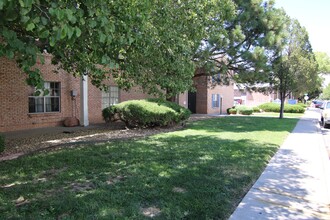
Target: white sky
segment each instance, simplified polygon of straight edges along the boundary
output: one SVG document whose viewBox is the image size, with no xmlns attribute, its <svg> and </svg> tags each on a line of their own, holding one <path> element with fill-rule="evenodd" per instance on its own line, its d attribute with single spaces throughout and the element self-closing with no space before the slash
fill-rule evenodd
<svg viewBox="0 0 330 220">
<path fill-rule="evenodd" d="M 309 34 L 309 38 L 313 48 L 313 52 L 326 52 L 330 57 L 330 0 L 276 0 L 276 7 L 283 8 L 290 17 L 298 20 L 302 26 L 306 28 Z"/>
</svg>

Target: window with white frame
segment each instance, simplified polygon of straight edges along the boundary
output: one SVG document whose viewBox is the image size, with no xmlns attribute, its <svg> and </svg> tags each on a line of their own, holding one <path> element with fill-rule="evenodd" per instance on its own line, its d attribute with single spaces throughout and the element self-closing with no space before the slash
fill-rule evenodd
<svg viewBox="0 0 330 220">
<path fill-rule="evenodd" d="M 37 113 L 56 112 L 60 112 L 60 83 L 58 82 L 45 82 L 44 85 L 45 91 L 48 91 L 48 93 L 44 93 L 44 92 L 39 90 L 35 90 L 32 96 L 29 96 L 29 113 Z M 39 95 L 35 94 L 39 93 Z"/>
<path fill-rule="evenodd" d="M 102 91 L 102 109 L 119 103 L 119 88 L 116 86 L 109 86 L 107 91 Z"/>
<path fill-rule="evenodd" d="M 220 107 L 220 94 L 212 94 L 212 108 L 216 108 Z"/>
</svg>

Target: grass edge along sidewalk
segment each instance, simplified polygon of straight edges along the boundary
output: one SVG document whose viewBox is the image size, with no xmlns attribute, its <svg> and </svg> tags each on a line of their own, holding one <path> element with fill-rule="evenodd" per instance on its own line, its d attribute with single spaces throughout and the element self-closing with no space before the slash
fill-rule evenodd
<svg viewBox="0 0 330 220">
<path fill-rule="evenodd" d="M 0 162 L 0 210 L 3 218 L 47 218 L 68 219 L 87 218 L 110 219 L 144 219 L 150 217 L 157 219 L 178 219 L 182 218 L 195 219 L 225 219 L 229 217 L 245 194 L 260 175 L 270 159 L 296 124 L 299 119 L 283 119 L 256 117 L 234 117 L 217 118 L 189 123 L 184 130 L 161 134 L 135 140 L 119 141 L 94 145 L 83 145 L 74 149 L 63 150 L 23 157 L 12 161 Z"/>
</svg>

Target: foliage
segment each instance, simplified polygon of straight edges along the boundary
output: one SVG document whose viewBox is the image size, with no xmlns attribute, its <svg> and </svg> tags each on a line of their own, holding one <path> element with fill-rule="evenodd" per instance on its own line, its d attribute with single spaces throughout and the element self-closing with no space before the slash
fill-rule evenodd
<svg viewBox="0 0 330 220">
<path fill-rule="evenodd" d="M 255 106 L 251 109 L 253 109 L 253 112 L 258 113 L 262 112 L 261 111 L 261 109 L 257 106 Z"/>
<path fill-rule="evenodd" d="M 144 90 L 161 95 L 166 94 L 166 99 L 185 91 L 191 88 L 193 83 L 192 79 L 196 68 L 194 55 L 201 42 L 207 36 L 206 31 L 209 25 L 213 25 L 222 30 L 225 21 L 229 19 L 234 13 L 234 3 L 230 0 L 202 1 L 175 1 L 168 0 L 164 1 L 159 1 L 153 6 L 144 35 L 133 47 L 129 49 L 125 55 L 125 61 L 121 67 L 126 73 L 118 75 L 117 81 L 121 87 L 129 88 L 133 81 L 137 84 L 142 85 Z"/>
<path fill-rule="evenodd" d="M 318 71 L 318 66 L 314 56 L 307 32 L 305 28 L 301 26 L 297 20 L 291 19 L 288 16 L 288 26 L 286 35 L 283 39 L 283 44 L 275 49 L 275 58 L 273 64 L 273 71 L 270 76 L 271 82 L 275 90 L 279 91 L 280 95 L 281 104 L 280 118 L 283 118 L 283 112 L 285 99 L 291 92 L 297 97 L 304 95 L 302 94 L 317 90 L 321 86 Z"/>
<path fill-rule="evenodd" d="M 318 64 L 319 72 L 320 73 L 325 73 L 323 74 L 330 73 L 330 57 L 326 54 L 328 53 L 322 52 L 315 52 L 315 57 Z"/>
<path fill-rule="evenodd" d="M 102 112 L 103 119 L 107 122 L 116 121 L 117 117 L 116 118 L 117 110 L 117 109 L 115 105 L 113 105 L 103 109 Z"/>
<path fill-rule="evenodd" d="M 226 113 L 229 114 L 230 114 L 230 109 L 235 109 L 235 106 L 234 106 L 230 108 L 228 108 L 226 109 Z"/>
<path fill-rule="evenodd" d="M 95 85 L 100 85 L 102 79 L 105 78 L 107 72 L 98 66 L 99 65 L 114 69 L 118 67 L 119 60 L 125 50 L 132 45 L 134 41 L 142 37 L 140 33 L 143 29 L 143 26 L 148 19 L 148 4 L 143 2 L 133 0 L 129 2 L 121 1 L 116 1 L 112 2 L 106 1 L 99 2 L 90 0 L 82 1 L 57 1 L 53 0 L 47 1 L 32 0 L 12 1 L 7 0 L 1 1 L 0 8 L 0 56 L 5 56 L 11 59 L 15 59 L 22 70 L 28 74 L 28 84 L 40 87 L 43 85 L 39 70 L 34 67 L 38 59 L 43 60 L 42 54 L 45 50 L 53 55 L 53 62 L 59 64 L 59 66 L 68 72 L 77 75 L 88 74 Z"/>
<path fill-rule="evenodd" d="M 266 112 L 275 112 L 279 113 L 281 110 L 281 105 L 276 103 L 265 103 L 258 106 L 259 108 Z M 286 104 L 288 105 L 284 105 L 284 112 L 287 113 L 304 113 L 306 108 L 300 105 L 294 105 Z"/>
<path fill-rule="evenodd" d="M 192 77 L 194 77 L 196 66 L 205 69 L 204 74 L 224 73 L 221 78 L 222 83 L 228 83 L 229 77 L 241 82 L 253 82 L 264 80 L 270 59 L 266 56 L 270 47 L 279 42 L 279 35 L 282 25 L 279 10 L 274 8 L 274 2 L 261 0 L 247 1 L 243 0 L 187 1 L 158 0 L 154 1 L 97 1 L 89 0 L 63 1 L 51 0 L 47 1 L 31 0 L 10 1 L 5 0 L 0 3 L 0 55 L 16 60 L 20 67 L 28 76 L 28 84 L 41 88 L 43 85 L 40 71 L 34 67 L 38 59 L 43 60 L 42 53 L 46 51 L 53 55 L 52 61 L 68 72 L 77 76 L 88 74 L 93 84 L 101 88 L 103 83 L 111 74 L 121 88 L 128 89 L 135 85 L 141 85 L 146 92 L 163 96 L 165 91 L 166 99 L 189 89 L 193 86 Z M 236 75 L 232 74 L 234 70 Z"/>
<path fill-rule="evenodd" d="M 133 100 L 124 102 L 107 108 L 102 111 L 103 116 L 106 121 L 111 121 L 118 117 L 121 120 L 125 122 L 128 127 L 143 127 L 166 126 L 176 124 L 183 121 L 187 120 L 191 114 L 189 110 L 174 103 L 160 99 L 147 99 L 145 100 Z"/>
<path fill-rule="evenodd" d="M 80 145 L 76 148 L 63 148 L 58 151 L 46 152 L 27 156 L 11 161 L 0 162 L 0 185 L 5 187 L 1 188 L 1 218 L 7 219 L 150 219 L 152 215 L 146 216 L 147 209 L 158 211 L 154 219 L 228 219 L 238 204 L 263 171 L 271 158 L 297 123 L 297 119 L 289 119 L 279 120 L 274 118 L 250 117 L 224 117 L 187 124 L 187 129 L 134 140 L 123 140 L 99 144 Z"/>
<path fill-rule="evenodd" d="M 240 114 L 245 115 L 249 115 L 253 114 L 253 109 L 242 109 L 244 110 L 240 110 L 239 113 Z"/>
<path fill-rule="evenodd" d="M 215 24 L 211 21 L 218 22 L 217 20 L 208 19 L 210 23 L 207 29 L 207 35 L 195 56 L 200 67 L 206 70 L 201 72 L 201 74 L 209 73 L 211 75 L 217 73 L 221 73 L 221 77 L 219 83 L 227 84 L 232 79 L 239 83 L 249 83 L 253 84 L 267 79 L 267 73 L 270 69 L 270 62 L 268 52 L 272 47 L 280 42 L 280 34 L 284 24 L 281 12 L 281 10 L 274 8 L 274 1 L 253 0 L 253 1 L 239 0 L 232 1 L 236 4 L 235 14 L 232 18 L 227 20 L 221 27 L 218 23 Z M 200 76 L 197 73 L 196 77 Z"/>
<path fill-rule="evenodd" d="M 322 99 L 326 100 L 330 100 L 330 84 L 328 84 L 323 90 L 321 97 Z"/>
<path fill-rule="evenodd" d="M 237 114 L 237 109 L 233 108 L 230 108 L 229 110 L 229 114 Z"/>
<path fill-rule="evenodd" d="M 5 140 L 4 136 L 0 134 L 0 153 L 2 153 L 4 151 L 5 147 Z"/>
<path fill-rule="evenodd" d="M 310 105 L 306 103 L 307 104 L 300 102 L 295 105 L 297 105 L 302 107 L 305 108 Z"/>
</svg>

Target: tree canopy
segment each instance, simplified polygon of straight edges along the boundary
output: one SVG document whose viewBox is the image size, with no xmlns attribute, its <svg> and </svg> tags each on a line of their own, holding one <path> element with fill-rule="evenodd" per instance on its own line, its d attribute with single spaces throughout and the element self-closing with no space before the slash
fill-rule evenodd
<svg viewBox="0 0 330 220">
<path fill-rule="evenodd" d="M 277 35 L 281 28 L 277 12 L 272 1 L 266 2 L 259 0 L 244 1 L 240 0 L 215 0 L 202 2 L 197 0 L 181 1 L 166 0 L 162 1 L 109 1 L 77 0 L 73 1 L 57 0 L 25 0 L 13 1 L 5 0 L 0 2 L 0 56 L 6 56 L 11 59 L 15 59 L 20 67 L 28 75 L 27 84 L 41 86 L 43 85 L 39 70 L 34 67 L 38 58 L 42 60 L 42 54 L 45 50 L 53 55 L 53 61 L 66 71 L 78 76 L 87 73 L 95 86 L 101 86 L 103 81 L 108 75 L 110 68 L 118 84 L 123 88 L 129 88 L 133 85 L 142 85 L 147 93 L 161 93 L 165 91 L 171 96 L 184 91 L 190 88 L 196 67 L 204 68 L 206 73 L 210 75 L 220 71 L 227 77 L 231 69 L 237 74 L 230 76 L 247 81 L 255 81 L 256 73 L 264 72 L 268 62 L 265 48 L 278 42 Z M 224 76 L 223 82 L 227 81 Z"/>
<path fill-rule="evenodd" d="M 327 74 L 330 73 L 330 58 L 327 53 L 323 52 L 315 52 L 315 56 L 318 64 L 319 66 L 319 73 Z"/>
<path fill-rule="evenodd" d="M 52 53 L 52 62 L 68 72 L 76 76 L 88 74 L 93 84 L 100 87 L 110 72 L 120 87 L 126 89 L 136 85 L 141 85 L 148 94 L 165 94 L 169 97 L 192 88 L 192 77 L 198 77 L 200 73 L 207 76 L 222 72 L 220 83 L 227 84 L 231 78 L 238 82 L 250 83 L 267 82 L 273 66 L 274 48 L 280 48 L 282 44 L 285 17 L 282 11 L 274 7 L 274 1 L 252 0 L 213 0 L 209 1 L 189 0 L 185 1 L 169 0 L 142 1 L 134 0 L 124 1 L 64 0 L 1 0 L 0 5 L 0 55 L 16 60 L 19 66 L 27 75 L 28 84 L 41 88 L 43 84 L 42 76 L 35 66 L 37 59 L 43 60 L 42 52 Z M 299 61 L 305 66 L 312 60 L 307 52 L 308 57 L 304 60 L 297 55 L 281 56 L 279 63 L 284 64 L 285 57 Z M 206 70 L 195 72 L 197 67 Z"/>
<path fill-rule="evenodd" d="M 229 79 L 233 79 L 237 82 L 251 83 L 253 84 L 266 80 L 267 76 L 265 72 L 270 70 L 270 64 L 268 52 L 270 48 L 280 43 L 281 38 L 280 34 L 284 24 L 281 12 L 281 10 L 274 8 L 274 1 L 250 0 L 233 0 L 236 6 L 235 15 L 230 19 L 226 20 L 223 26 L 210 23 L 207 29 L 207 34 L 203 41 L 203 43 L 195 55 L 195 58 L 200 61 L 200 66 L 207 69 L 222 73 L 222 82 L 227 83 Z"/>
<path fill-rule="evenodd" d="M 281 108 L 280 118 L 283 118 L 283 112 L 285 99 L 289 94 L 293 94 L 297 97 L 301 96 L 305 93 L 312 92 L 320 87 L 320 79 L 318 75 L 318 67 L 309 39 L 308 34 L 305 28 L 301 26 L 297 20 L 287 17 L 288 25 L 286 30 L 286 34 L 283 39 L 280 47 L 275 48 L 275 58 L 273 62 L 273 71 L 271 75 L 271 83 L 276 90 L 280 92 Z"/>
<path fill-rule="evenodd" d="M 38 58 L 42 60 L 42 54 L 45 50 L 53 55 L 53 62 L 58 64 L 66 71 L 75 75 L 88 74 L 91 79 L 93 84 L 100 86 L 102 81 L 107 75 L 106 69 L 115 69 L 119 67 L 119 64 L 127 49 L 134 43 L 144 37 L 142 34 L 146 28 L 147 22 L 150 16 L 150 4 L 145 1 L 132 0 L 128 1 L 110 1 L 76 0 L 72 1 L 58 0 L 25 0 L 13 1 L 5 0 L 0 2 L 0 56 L 4 55 L 11 59 L 15 59 L 24 72 L 28 74 L 27 82 L 31 85 L 42 86 L 42 81 L 39 70 L 34 67 Z"/>
</svg>

